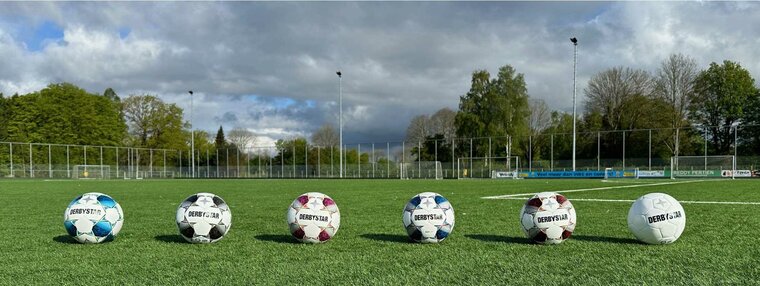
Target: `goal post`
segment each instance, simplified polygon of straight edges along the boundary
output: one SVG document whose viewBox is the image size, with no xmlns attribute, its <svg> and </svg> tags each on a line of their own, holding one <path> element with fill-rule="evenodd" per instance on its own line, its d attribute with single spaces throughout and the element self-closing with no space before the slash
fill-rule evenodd
<svg viewBox="0 0 760 286">
<path fill-rule="evenodd" d="M 461 157 L 457 159 L 456 178 L 492 178 L 496 179 L 507 178 L 517 178 L 519 171 L 519 156 L 510 156 L 508 157 Z"/>
<path fill-rule="evenodd" d="M 408 179 L 412 178 L 421 179 L 434 179 L 439 180 L 443 179 L 443 174 L 442 165 L 440 161 L 416 161 L 418 162 L 399 163 L 399 179 Z"/>
<path fill-rule="evenodd" d="M 720 155 L 716 156 L 677 156 L 671 157 L 671 169 L 670 171 L 671 179 L 680 178 L 691 178 L 695 177 L 702 178 L 734 178 L 736 173 L 736 157 L 732 155 Z"/>
<path fill-rule="evenodd" d="M 72 177 L 75 179 L 110 179 L 111 174 L 110 169 L 111 166 L 107 165 L 75 165 L 73 170 Z"/>
</svg>

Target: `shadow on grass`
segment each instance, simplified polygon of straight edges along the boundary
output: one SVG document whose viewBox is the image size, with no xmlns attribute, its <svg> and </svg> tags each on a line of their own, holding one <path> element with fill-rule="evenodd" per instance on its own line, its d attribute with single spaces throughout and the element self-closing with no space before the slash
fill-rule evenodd
<svg viewBox="0 0 760 286">
<path fill-rule="evenodd" d="M 575 240 L 593 242 L 599 242 L 615 244 L 644 244 L 636 239 L 629 238 L 609 237 L 602 236 L 580 235 L 572 235 L 569 239 Z"/>
<path fill-rule="evenodd" d="M 60 243 L 69 244 L 79 244 L 75 239 L 70 236 L 66 235 L 61 235 L 53 238 L 53 241 Z"/>
<path fill-rule="evenodd" d="M 385 234 L 376 233 L 372 234 L 362 234 L 361 237 L 372 240 L 385 242 L 406 243 L 410 243 L 412 242 L 408 236 L 404 235 L 390 234 Z"/>
<path fill-rule="evenodd" d="M 158 235 L 154 237 L 155 240 L 167 243 L 184 243 L 182 244 L 189 243 L 186 240 L 179 235 L 173 235 L 175 234 L 171 235 Z"/>
<path fill-rule="evenodd" d="M 480 234 L 475 234 L 473 235 L 464 235 L 467 237 L 473 239 L 480 240 L 486 242 L 501 242 L 506 243 L 527 244 L 533 244 L 532 240 L 522 237 L 513 237 L 496 235 Z"/>
<path fill-rule="evenodd" d="M 266 234 L 265 234 L 261 235 L 258 235 L 254 237 L 257 239 L 263 241 L 280 243 L 291 244 L 297 244 L 299 243 L 293 236 L 289 235 Z"/>
</svg>

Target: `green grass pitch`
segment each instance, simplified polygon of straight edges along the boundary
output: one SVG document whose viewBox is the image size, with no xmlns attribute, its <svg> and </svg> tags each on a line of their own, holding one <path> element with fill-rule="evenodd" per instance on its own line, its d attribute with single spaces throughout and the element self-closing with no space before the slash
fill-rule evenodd
<svg viewBox="0 0 760 286">
<path fill-rule="evenodd" d="M 590 180 L 206 180 L 56 181 L 0 180 L 2 236 L 0 240 L 0 284 L 218 284 L 310 285 L 425 284 L 466 285 L 489 284 L 752 284 L 760 280 L 760 205 L 683 203 L 687 218 L 686 229 L 680 239 L 672 245 L 645 245 L 637 242 L 627 228 L 626 219 L 631 202 L 587 201 L 579 199 L 631 200 L 650 192 L 666 192 L 681 201 L 710 202 L 760 202 L 760 180 L 717 180 L 667 185 L 608 189 L 565 193 L 577 210 L 578 224 L 572 238 L 558 246 L 533 245 L 523 238 L 518 213 L 524 201 L 520 199 L 481 199 L 490 196 L 653 183 L 670 181 L 605 181 Z M 79 245 L 67 236 L 62 223 L 63 213 L 70 200 L 84 192 L 102 192 L 110 195 L 120 203 L 125 213 L 124 227 L 114 242 L 95 245 Z M 174 219 L 177 206 L 185 197 L 198 192 L 212 192 L 224 198 L 231 207 L 233 225 L 226 237 L 215 244 L 197 245 L 186 243 L 179 236 Z M 323 192 L 335 199 L 341 211 L 341 226 L 336 236 L 326 244 L 308 245 L 295 243 L 288 233 L 285 217 L 287 207 L 298 195 L 311 191 Z M 437 246 L 409 243 L 401 221 L 402 208 L 413 195 L 425 191 L 439 192 L 450 200 L 456 211 L 456 225 L 450 237 Z"/>
</svg>

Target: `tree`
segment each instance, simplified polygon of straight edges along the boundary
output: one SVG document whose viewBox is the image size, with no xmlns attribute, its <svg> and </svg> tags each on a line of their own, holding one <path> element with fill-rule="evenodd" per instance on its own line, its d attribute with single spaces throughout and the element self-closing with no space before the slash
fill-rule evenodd
<svg viewBox="0 0 760 286">
<path fill-rule="evenodd" d="M 628 130 L 659 127 L 663 121 L 660 117 L 662 113 L 662 106 L 653 96 L 654 83 L 652 78 L 646 71 L 620 67 L 615 67 L 599 73 L 593 76 L 584 92 L 587 97 L 585 115 L 587 126 L 600 130 Z M 648 145 L 644 143 L 637 144 L 643 138 L 636 137 L 634 132 L 619 133 L 615 132 L 608 132 L 601 134 L 603 137 L 600 148 L 602 158 L 623 158 L 623 141 L 627 142 L 626 153 L 637 154 L 640 150 L 636 149 Z M 593 149 L 593 154 L 598 153 Z"/>
<path fill-rule="evenodd" d="M 323 124 L 316 132 L 312 133 L 311 139 L 312 143 L 316 145 L 321 147 L 338 146 L 339 144 L 339 136 L 334 127 L 330 124 Z"/>
<path fill-rule="evenodd" d="M 753 127 L 745 128 L 739 128 L 742 140 L 739 144 L 739 154 L 746 155 L 756 155 L 760 154 L 760 93 L 759 91 L 750 101 L 748 110 L 744 114 L 744 118 L 741 119 L 743 125 L 750 125 Z"/>
<path fill-rule="evenodd" d="M 189 139 L 189 133 L 184 130 L 187 124 L 182 120 L 183 116 L 183 110 L 174 104 L 167 104 L 157 97 L 152 95 L 133 95 L 123 101 L 123 109 L 124 115 L 128 123 L 130 132 L 136 139 L 135 145 L 140 147 L 153 148 L 161 148 L 183 150 L 187 150 Z"/>
<path fill-rule="evenodd" d="M 246 129 L 238 127 L 233 129 L 228 133 L 227 140 L 233 145 L 240 149 L 245 150 L 256 142 L 256 137 L 254 133 Z"/>
<path fill-rule="evenodd" d="M 9 100 L 4 97 L 2 93 L 0 93 L 0 141 L 6 141 L 8 136 L 7 127 L 8 122 L 10 113 L 9 108 Z"/>
<path fill-rule="evenodd" d="M 119 102 L 121 100 L 113 89 L 109 87 L 104 91 L 103 95 L 110 100 L 115 102 Z"/>
<path fill-rule="evenodd" d="M 662 138 L 658 141 L 662 142 L 670 149 L 671 154 L 675 154 L 676 130 L 690 125 L 687 117 L 691 99 L 694 95 L 694 88 L 696 77 L 698 72 L 696 62 L 692 58 L 679 54 L 672 54 L 666 61 L 662 62 L 660 67 L 657 72 L 653 94 L 656 99 L 660 100 L 663 105 L 662 112 L 663 119 L 667 121 L 669 130 L 664 134 L 659 134 Z M 687 139 L 685 134 L 679 139 L 683 142 Z"/>
<path fill-rule="evenodd" d="M 586 107 L 586 113 L 599 113 L 602 117 L 602 128 L 606 130 L 613 130 L 632 129 L 636 127 L 647 125 L 641 120 L 647 113 L 652 112 L 642 106 L 652 94 L 652 79 L 646 71 L 620 67 L 616 67 L 596 74 L 589 82 L 588 87 L 584 91 L 587 98 Z"/>
<path fill-rule="evenodd" d="M 416 156 L 415 161 L 433 161 L 450 162 L 452 158 L 451 155 L 451 142 L 444 140 L 444 134 L 436 134 L 431 136 L 427 136 L 420 144 L 422 148 L 421 151 L 418 145 L 414 145 L 411 149 L 411 154 Z"/>
<path fill-rule="evenodd" d="M 427 136 L 431 135 L 430 118 L 426 115 L 417 115 L 411 120 L 406 132 L 406 140 L 414 143 L 424 141 Z"/>
<path fill-rule="evenodd" d="M 455 124 L 456 112 L 446 107 L 439 110 L 430 117 L 430 129 L 432 135 L 441 134 L 446 141 L 449 141 L 456 136 L 456 128 Z"/>
<path fill-rule="evenodd" d="M 758 91 L 749 72 L 738 63 L 726 60 L 721 66 L 713 61 L 708 69 L 700 72 L 696 79 L 695 92 L 691 100 L 690 117 L 694 123 L 703 126 L 704 131 L 709 133 L 705 135 L 712 143 L 712 153 L 717 154 L 730 154 L 730 148 L 734 140 L 731 125 L 746 117 L 745 113 L 750 108 L 752 102 L 757 95 Z"/>
<path fill-rule="evenodd" d="M 50 84 L 40 91 L 20 96 L 16 95 L 5 100 L 3 111 L 6 122 L 7 130 L 6 140 L 21 142 L 37 142 L 67 144 L 109 145 L 118 145 L 122 143 L 126 133 L 126 126 L 120 114 L 118 104 L 98 95 L 90 93 L 78 87 L 68 83 Z"/>
<path fill-rule="evenodd" d="M 549 140 L 547 136 L 540 136 L 552 125 L 552 115 L 547 104 L 542 99 L 535 99 L 533 100 L 529 100 L 530 115 L 529 120 L 529 135 L 532 137 L 527 142 L 523 141 L 524 149 L 527 150 L 530 148 L 530 154 L 533 160 L 541 159 L 540 147 L 544 145 L 545 141 Z"/>
<path fill-rule="evenodd" d="M 227 147 L 227 142 L 225 138 L 223 127 L 220 125 L 215 138 L 215 145 L 217 149 L 226 149 Z"/>
<path fill-rule="evenodd" d="M 458 136 L 467 138 L 482 137 L 495 137 L 494 145 L 505 146 L 507 142 L 507 135 L 523 140 L 527 140 L 529 107 L 527 88 L 522 74 L 518 74 L 515 69 L 508 65 L 500 68 L 496 79 L 491 79 L 489 73 L 484 70 L 473 72 L 470 91 L 465 95 L 460 97 L 459 110 L 455 119 L 455 123 Z M 488 141 L 478 140 L 473 143 L 475 156 L 486 155 Z M 513 152 L 519 153 L 518 149 L 513 147 Z M 517 141 L 512 144 L 518 146 Z"/>
</svg>

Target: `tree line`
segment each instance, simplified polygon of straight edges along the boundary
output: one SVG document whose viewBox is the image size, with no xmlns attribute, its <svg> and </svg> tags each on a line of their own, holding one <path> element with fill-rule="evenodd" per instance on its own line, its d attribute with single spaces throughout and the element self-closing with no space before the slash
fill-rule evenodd
<svg viewBox="0 0 760 286">
<path fill-rule="evenodd" d="M 674 54 L 665 59 L 654 72 L 618 66 L 607 69 L 594 75 L 582 90 L 585 100 L 578 117 L 578 158 L 596 158 L 598 149 L 602 158 L 621 158 L 624 141 L 629 142 L 625 154 L 648 154 L 648 144 L 629 144 L 633 142 L 648 142 L 648 132 L 607 132 L 612 131 L 655 129 L 652 141 L 652 156 L 667 158 L 676 154 L 684 155 L 697 154 L 706 143 L 710 154 L 733 154 L 734 129 L 738 125 L 758 127 L 742 129 L 742 140 L 739 144 L 741 155 L 760 155 L 760 92 L 749 72 L 738 63 L 727 60 L 721 63 L 713 63 L 700 71 L 694 59 L 681 54 Z M 451 150 L 452 132 L 459 138 L 494 137 L 490 140 L 473 140 L 470 148 L 470 142 L 458 142 L 455 151 L 457 157 L 480 156 L 507 156 L 505 148 L 488 148 L 510 144 L 512 155 L 521 155 L 523 159 L 546 160 L 553 155 L 555 160 L 569 160 L 572 155 L 572 114 L 550 110 L 544 101 L 530 98 L 523 75 L 510 66 L 505 64 L 493 78 L 486 70 L 473 71 L 470 90 L 460 97 L 458 109 L 453 119 L 447 122 L 452 131 L 432 131 L 430 121 L 421 115 L 412 119 L 407 130 L 407 141 L 424 141 L 424 148 L 410 150 L 418 160 L 431 160 L 434 143 L 439 150 Z M 451 155 L 437 157 L 438 161 L 448 161 Z M 549 143 L 555 136 L 564 138 Z"/>
<path fill-rule="evenodd" d="M 165 102 L 157 96 L 146 94 L 129 96 L 122 100 L 113 89 L 108 88 L 101 94 L 89 92 L 70 83 L 49 84 L 39 91 L 21 95 L 17 94 L 7 97 L 0 93 L 0 142 L 28 142 L 73 145 L 115 146 L 175 150 L 187 153 L 191 144 L 191 134 L 194 134 L 195 151 L 200 155 L 209 154 L 215 163 L 223 164 L 229 161 L 226 153 L 232 150 L 230 158 L 255 142 L 256 136 L 251 132 L 242 128 L 234 128 L 226 137 L 221 126 L 214 139 L 206 131 L 198 130 L 191 132 L 189 123 L 183 120 L 183 109 L 175 104 Z M 169 160 L 178 160 L 180 155 L 176 152 L 171 152 L 166 154 Z M 225 150 L 225 155 L 216 156 L 218 150 Z M 183 161 L 187 161 L 188 154 L 184 154 Z"/>
</svg>

